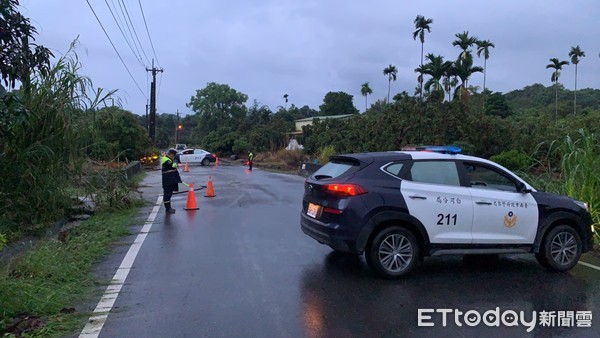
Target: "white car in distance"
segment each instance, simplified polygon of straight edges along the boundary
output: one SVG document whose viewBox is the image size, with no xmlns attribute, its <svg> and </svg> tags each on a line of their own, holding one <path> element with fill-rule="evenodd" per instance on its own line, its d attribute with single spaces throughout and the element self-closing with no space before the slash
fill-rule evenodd
<svg viewBox="0 0 600 338">
<path fill-rule="evenodd" d="M 208 166 L 212 162 L 216 161 L 215 155 L 205 150 L 201 149 L 186 149 L 176 155 L 176 161 L 179 163 L 187 163 L 189 164 L 198 163 L 204 166 Z"/>
</svg>

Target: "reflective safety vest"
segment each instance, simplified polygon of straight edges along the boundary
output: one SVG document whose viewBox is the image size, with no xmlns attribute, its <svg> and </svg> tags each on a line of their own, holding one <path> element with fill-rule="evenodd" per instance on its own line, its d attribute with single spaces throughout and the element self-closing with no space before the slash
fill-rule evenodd
<svg viewBox="0 0 600 338">
<path fill-rule="evenodd" d="M 173 160 L 166 156 L 164 156 L 161 160 L 162 184 L 163 188 L 169 186 L 177 186 L 178 183 L 182 182 L 179 173 L 177 169 L 177 164 Z M 178 189 L 173 189 L 176 190 Z"/>
<path fill-rule="evenodd" d="M 248 156 L 249 160 L 252 161 L 253 159 L 253 154 L 251 151 Z"/>
</svg>

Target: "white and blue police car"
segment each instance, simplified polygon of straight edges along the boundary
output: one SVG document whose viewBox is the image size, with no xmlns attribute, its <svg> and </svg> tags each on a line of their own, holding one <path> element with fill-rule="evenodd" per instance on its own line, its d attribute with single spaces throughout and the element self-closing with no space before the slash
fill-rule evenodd
<svg viewBox="0 0 600 338">
<path fill-rule="evenodd" d="M 306 180 L 301 215 L 301 229 L 307 235 L 337 251 L 364 254 L 368 265 L 379 275 L 385 278 L 398 278 L 408 274 L 422 257 L 452 254 L 482 254 L 533 253 L 541 265 L 552 271 L 567 271 L 574 267 L 582 254 L 592 248 L 592 222 L 586 203 L 568 197 L 538 191 L 511 171 L 489 160 L 460 154 L 460 147 L 417 147 L 413 150 L 333 155 L 328 162 Z"/>
</svg>

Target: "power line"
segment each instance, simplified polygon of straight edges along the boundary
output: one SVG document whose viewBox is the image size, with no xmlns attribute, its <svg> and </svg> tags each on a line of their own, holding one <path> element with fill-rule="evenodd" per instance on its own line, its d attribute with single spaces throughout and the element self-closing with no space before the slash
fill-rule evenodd
<svg viewBox="0 0 600 338">
<path fill-rule="evenodd" d="M 117 2 L 119 5 L 120 11 L 128 31 L 132 42 L 137 52 L 141 59 L 141 54 L 137 44 L 136 45 L 135 39 L 133 35 L 132 30 L 125 14 L 125 12 L 122 6 L 122 5 L 121 1 L 117 0 Z"/>
<path fill-rule="evenodd" d="M 131 28 L 133 29 L 133 32 L 139 44 L 141 50 L 145 57 L 149 65 L 150 63 L 150 61 L 147 55 L 146 54 L 142 44 L 135 29 L 135 26 L 132 21 L 128 11 L 126 3 L 122 0 L 119 1 L 122 3 L 122 4 L 128 19 L 131 24 Z"/>
<path fill-rule="evenodd" d="M 86 0 L 87 3 L 101 27 L 108 39 L 110 43 L 113 48 L 132 79 L 136 85 L 137 87 L 145 98 L 148 99 L 147 97 L 142 90 L 130 71 L 113 43 L 108 34 L 97 15 L 96 14 L 92 6 L 89 1 L 90 0 Z"/>
<path fill-rule="evenodd" d="M 146 20 L 142 6 L 141 1 L 142 0 L 138 0 L 143 19 L 147 33 L 152 49 L 154 56 L 157 61 L 157 63 L 159 66 L 160 68 L 160 63 L 157 57 L 150 34 L 148 28 Z"/>
<path fill-rule="evenodd" d="M 130 43 L 127 37 L 123 31 L 109 4 L 107 0 L 105 0 L 105 2 L 112 16 L 127 44 L 136 58 L 145 69 L 145 66 L 138 53 L 136 56 L 136 53 Z M 114 7 L 114 3 L 113 1 L 113 5 Z M 120 18 L 119 16 L 119 20 L 120 22 Z"/>
<path fill-rule="evenodd" d="M 119 2 L 120 14 L 114 1 L 115 0 L 111 0 L 112 6 L 113 7 L 117 17 L 122 27 L 127 27 L 127 31 L 129 32 L 129 38 L 125 38 L 132 41 L 133 43 L 133 47 L 136 49 L 137 53 L 136 55 L 138 56 L 140 60 L 142 60 L 141 53 L 140 55 L 139 49 L 138 49 L 132 34 L 122 9 Z M 128 35 L 124 33 L 124 36 Z"/>
</svg>

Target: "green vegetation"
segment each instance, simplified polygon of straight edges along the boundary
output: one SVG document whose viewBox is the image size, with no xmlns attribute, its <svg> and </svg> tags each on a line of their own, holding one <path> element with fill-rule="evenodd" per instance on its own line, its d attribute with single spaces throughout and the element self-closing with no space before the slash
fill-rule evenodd
<svg viewBox="0 0 600 338">
<path fill-rule="evenodd" d="M 151 150 L 150 142 L 132 114 L 117 107 L 99 108 L 115 91 L 94 90 L 91 80 L 79 74 L 81 66 L 74 51 L 75 42 L 66 54 L 51 64 L 48 49 L 29 43 L 36 31 L 17 11 L 17 2 L 13 0 L 0 0 L 3 10 L 0 14 L 0 37 L 3 43 L 0 66 L 4 86 L 0 86 L 0 248 L 25 235 L 42 235 L 54 223 L 69 216 L 81 197 L 87 197 L 95 203 L 99 214 L 71 231 L 65 241 L 43 240 L 4 267 L 0 274 L 0 335 L 6 330 L 20 335 L 21 329 L 14 332 L 8 328 L 17 315 L 29 315 L 44 325 L 35 334 L 41 336 L 66 336 L 81 326 L 80 314 L 71 314 L 69 309 L 85 296 L 87 288 L 94 285 L 89 274 L 91 267 L 116 239 L 127 233 L 127 228 L 137 209 L 131 209 L 138 202 L 129 195 L 131 182 L 126 182 L 121 171 L 122 165 Z M 34 321 L 24 325 L 36 326 Z M 17 83 L 21 84 L 19 89 L 14 88 Z"/>
<path fill-rule="evenodd" d="M 48 319 L 46 325 L 35 333 L 39 336 L 66 336 L 81 328 L 82 319 L 90 314 L 79 312 L 83 309 L 77 309 L 72 313 L 68 310 L 91 295 L 90 290 L 96 283 L 90 274 L 93 264 L 104 255 L 116 240 L 127 235 L 138 208 L 129 208 L 121 211 L 100 213 L 70 231 L 66 241 L 48 240 L 42 242 L 26 252 L 23 257 L 10 264 L 0 272 L 0 303 L 2 307 L 0 311 L 0 336 L 13 318 L 20 314 L 27 314 Z"/>
<path fill-rule="evenodd" d="M 90 187 L 89 178 L 84 170 L 90 163 L 108 162 L 119 163 L 138 159 L 142 154 L 152 151 L 150 142 L 132 114 L 117 107 L 99 108 L 114 92 L 94 89 L 91 79 L 80 75 L 81 66 L 74 50 L 76 43 L 72 44 L 68 52 L 54 62 L 50 62 L 51 53 L 42 46 L 28 43 L 34 39 L 35 29 L 17 10 L 17 2 L 13 0 L 0 0 L 3 8 L 1 25 L 3 48 L 12 52 L 3 55 L 0 70 L 6 89 L 0 85 L 0 178 L 0 231 L 1 237 L 10 241 L 22 235 L 43 233 L 50 224 L 68 215 L 74 199 L 81 193 L 81 189 Z M 86 191 L 90 197 L 96 192 Z M 15 85 L 20 82 L 21 86 L 16 90 Z M 105 201 L 95 201 L 101 205 Z"/>
<path fill-rule="evenodd" d="M 388 90 L 387 101 L 385 102 L 390 102 L 390 100 L 391 80 L 396 81 L 397 77 L 397 69 L 394 65 L 390 64 L 389 65 L 389 66 L 385 68 L 384 67 L 383 74 L 388 77 Z"/>
<path fill-rule="evenodd" d="M 361 95 L 365 97 L 365 112 L 368 108 L 368 95 L 372 94 L 373 92 L 369 85 L 369 82 L 366 82 L 361 85 Z"/>
<path fill-rule="evenodd" d="M 496 155 L 490 157 L 492 158 L 489 159 L 505 167 L 510 170 L 515 171 L 523 171 L 528 170 L 532 163 L 531 157 L 521 151 L 513 149 L 509 151 L 504 151 Z"/>
<path fill-rule="evenodd" d="M 596 238 L 599 243 L 600 241 L 600 140 L 596 134 L 591 134 L 581 129 L 576 137 L 566 136 L 562 142 L 560 142 L 555 150 L 562 159 L 560 166 L 561 177 L 558 192 L 565 194 L 579 200 L 587 203 L 593 218 L 596 224 Z"/>
<path fill-rule="evenodd" d="M 328 162 L 330 157 L 336 154 L 336 151 L 334 146 L 330 145 L 323 147 L 319 149 L 317 159 L 319 164 L 324 164 Z"/>
<path fill-rule="evenodd" d="M 360 112 L 353 106 L 353 96 L 344 92 L 329 92 L 325 95 L 323 104 L 319 106 L 320 112 L 320 116 L 342 115 L 349 114 L 357 114 Z"/>
</svg>

